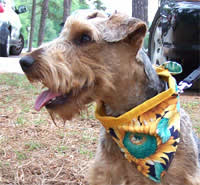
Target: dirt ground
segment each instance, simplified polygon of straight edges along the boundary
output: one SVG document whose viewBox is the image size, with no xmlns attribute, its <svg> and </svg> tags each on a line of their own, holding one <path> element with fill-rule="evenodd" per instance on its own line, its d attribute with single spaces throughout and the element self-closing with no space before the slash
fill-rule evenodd
<svg viewBox="0 0 200 185">
<path fill-rule="evenodd" d="M 94 119 L 94 105 L 89 105 L 87 111 L 81 113 L 81 115 L 72 120 L 67 122 L 64 125 L 61 121 L 57 121 L 58 125 L 56 128 L 45 109 L 38 113 L 33 108 L 34 101 L 39 92 L 38 87 L 32 87 L 23 75 L 11 74 L 0 74 L 0 185 L 79 185 L 87 185 L 87 171 L 91 161 L 93 160 L 98 141 L 98 137 L 100 125 L 98 121 Z M 196 132 L 200 137 L 200 108 L 200 93 L 190 93 L 192 92 L 181 95 L 181 106 L 187 110 L 191 117 Z"/>
<path fill-rule="evenodd" d="M 186 91 L 185 93 L 180 96 L 181 104 L 182 108 L 184 108 L 190 116 L 191 120 L 192 120 L 193 126 L 198 136 L 200 137 L 200 92 L 196 92 Z"/>
</svg>

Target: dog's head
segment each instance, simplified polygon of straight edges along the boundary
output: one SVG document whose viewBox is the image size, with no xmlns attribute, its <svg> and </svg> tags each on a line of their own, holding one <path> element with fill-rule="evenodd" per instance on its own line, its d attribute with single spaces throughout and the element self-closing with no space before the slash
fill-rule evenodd
<svg viewBox="0 0 200 185">
<path fill-rule="evenodd" d="M 138 68 L 134 67 L 138 52 L 142 45 L 145 34 L 147 29 L 145 23 L 139 20 L 120 13 L 115 13 L 110 16 L 97 11 L 83 11 L 83 10 L 73 14 L 73 15 L 68 18 L 59 37 L 53 41 L 44 45 L 23 57 L 20 61 L 21 66 L 26 75 L 31 82 L 40 82 L 49 89 L 45 91 L 37 98 L 35 105 L 36 110 L 40 110 L 45 105 L 51 114 L 57 113 L 64 119 L 70 119 L 84 107 L 84 105 L 92 101 L 97 100 L 103 101 L 112 97 L 110 93 L 115 94 L 120 87 L 120 83 L 124 83 L 129 77 L 130 73 L 134 73 Z"/>
</svg>

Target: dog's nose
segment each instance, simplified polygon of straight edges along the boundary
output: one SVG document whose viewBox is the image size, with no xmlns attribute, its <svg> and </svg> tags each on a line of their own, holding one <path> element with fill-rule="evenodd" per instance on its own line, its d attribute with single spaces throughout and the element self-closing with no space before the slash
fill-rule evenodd
<svg viewBox="0 0 200 185">
<path fill-rule="evenodd" d="M 29 71 L 32 65 L 33 65 L 35 61 L 33 57 L 29 56 L 25 56 L 21 58 L 19 62 L 20 62 L 21 67 L 24 72 L 28 72 L 28 69 Z"/>
</svg>

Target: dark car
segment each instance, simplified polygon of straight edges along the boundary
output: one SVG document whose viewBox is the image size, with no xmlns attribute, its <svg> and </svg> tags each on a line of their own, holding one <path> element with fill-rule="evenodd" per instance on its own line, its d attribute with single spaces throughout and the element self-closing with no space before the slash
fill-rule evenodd
<svg viewBox="0 0 200 185">
<path fill-rule="evenodd" d="M 153 64 L 161 64 L 167 60 L 176 61 L 181 64 L 183 68 L 183 72 L 175 77 L 178 82 L 182 80 L 192 72 L 200 66 L 200 0 L 186 1 L 180 1 L 170 0 L 168 1 L 161 1 L 161 5 L 156 14 L 153 21 L 149 31 L 150 31 L 148 53 L 150 57 Z M 200 80 L 194 84 L 193 88 L 200 89 Z"/>
<path fill-rule="evenodd" d="M 21 52 L 24 46 L 24 39 L 22 34 L 21 33 L 21 27 L 22 27 L 19 16 L 18 14 L 26 12 L 26 7 L 24 6 L 20 6 L 17 8 L 16 8 L 13 0 L 0 0 L 0 57 L 6 57 L 10 55 L 19 55 Z"/>
</svg>

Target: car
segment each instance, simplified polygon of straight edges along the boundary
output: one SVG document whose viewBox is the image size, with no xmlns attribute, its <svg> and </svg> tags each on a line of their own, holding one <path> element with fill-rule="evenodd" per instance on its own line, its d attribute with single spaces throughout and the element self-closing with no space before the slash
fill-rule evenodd
<svg viewBox="0 0 200 185">
<path fill-rule="evenodd" d="M 167 61 L 175 61 L 182 65 L 183 71 L 181 74 L 174 76 L 179 83 L 181 81 L 196 69 L 200 66 L 200 0 L 181 1 L 169 0 L 170 1 L 161 0 L 161 5 L 158 9 L 155 16 L 151 26 L 149 30 L 148 54 L 153 64 L 160 65 Z M 200 90 L 200 80 L 194 83 L 193 89 Z"/>
<path fill-rule="evenodd" d="M 10 55 L 19 55 L 21 52 L 24 46 L 24 38 L 22 34 L 21 33 L 21 28 L 22 26 L 20 21 L 19 14 L 26 12 L 27 10 L 25 6 L 20 6 L 17 8 L 16 8 L 13 0 L 0 0 L 0 57 L 7 57 Z"/>
</svg>

